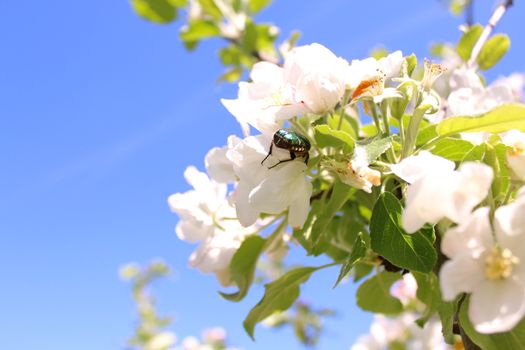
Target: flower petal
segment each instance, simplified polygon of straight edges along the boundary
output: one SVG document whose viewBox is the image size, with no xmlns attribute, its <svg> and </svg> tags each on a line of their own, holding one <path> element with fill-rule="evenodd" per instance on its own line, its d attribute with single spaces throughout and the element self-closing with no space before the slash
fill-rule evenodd
<svg viewBox="0 0 525 350">
<path fill-rule="evenodd" d="M 476 210 L 463 222 L 459 225 L 447 231 L 442 240 L 441 247 L 441 251 L 450 258 L 453 258 L 459 255 L 464 254 L 470 251 L 474 258 L 481 251 L 492 248 L 493 243 L 492 234 L 492 230 L 489 219 L 489 207 L 484 207 Z"/>
<path fill-rule="evenodd" d="M 493 333 L 510 331 L 522 318 L 525 314 L 525 287 L 518 279 L 509 278 L 504 280 L 488 281 L 486 280 L 476 287 L 471 296 L 469 308 L 469 317 L 477 332 L 484 333 Z"/>
<path fill-rule="evenodd" d="M 457 256 L 453 259 L 445 262 L 440 271 L 440 283 L 443 299 L 449 301 L 454 300 L 457 295 L 463 292 L 473 292 L 484 279 L 483 262 L 473 259 L 468 253 Z"/>
</svg>

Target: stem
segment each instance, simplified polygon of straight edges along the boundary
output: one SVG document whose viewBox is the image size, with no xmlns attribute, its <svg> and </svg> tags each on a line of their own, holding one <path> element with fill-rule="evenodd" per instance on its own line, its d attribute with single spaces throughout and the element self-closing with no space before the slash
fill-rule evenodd
<svg viewBox="0 0 525 350">
<path fill-rule="evenodd" d="M 481 35 L 476 43 L 473 48 L 471 56 L 468 62 L 468 67 L 473 67 L 482 48 L 485 43 L 488 39 L 493 30 L 507 10 L 507 9 L 513 5 L 513 0 L 504 0 L 501 4 L 497 6 L 484 29 Z"/>
<path fill-rule="evenodd" d="M 419 131 L 419 126 L 423 117 L 426 112 L 428 108 L 416 108 L 410 120 L 408 128 L 404 142 L 402 150 L 402 159 L 407 157 L 412 154 L 415 146 L 416 142 L 417 135 Z"/>
<path fill-rule="evenodd" d="M 474 24 L 474 11 L 473 6 L 474 0 L 467 0 L 466 9 L 465 8 L 466 19 L 466 23 L 469 28 Z"/>
</svg>

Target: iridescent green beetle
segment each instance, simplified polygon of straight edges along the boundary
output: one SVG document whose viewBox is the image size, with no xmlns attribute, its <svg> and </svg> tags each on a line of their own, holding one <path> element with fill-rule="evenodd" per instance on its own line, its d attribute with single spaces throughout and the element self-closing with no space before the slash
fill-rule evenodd
<svg viewBox="0 0 525 350">
<path fill-rule="evenodd" d="M 280 164 L 286 162 L 291 161 L 299 157 L 303 157 L 306 165 L 309 158 L 309 152 L 311 145 L 308 139 L 304 136 L 294 131 L 287 129 L 279 129 L 274 133 L 272 142 L 270 146 L 269 152 L 265 158 L 261 162 L 261 166 L 264 162 L 272 153 L 273 146 L 290 151 L 290 159 L 285 160 L 281 160 L 276 164 L 267 169 L 271 169 Z"/>
</svg>

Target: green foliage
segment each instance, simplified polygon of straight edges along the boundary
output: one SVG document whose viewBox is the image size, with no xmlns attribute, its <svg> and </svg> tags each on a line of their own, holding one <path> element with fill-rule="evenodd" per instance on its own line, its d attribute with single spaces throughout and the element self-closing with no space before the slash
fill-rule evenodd
<svg viewBox="0 0 525 350">
<path fill-rule="evenodd" d="M 421 326 L 433 315 L 437 312 L 442 323 L 442 330 L 444 338 L 451 345 L 454 341 L 453 326 L 454 320 L 455 306 L 455 302 L 447 302 L 443 301 L 437 276 L 432 272 L 428 273 L 412 272 L 413 275 L 417 282 L 417 298 L 426 305 L 426 309 L 422 317 L 418 320 L 418 324 Z"/>
<path fill-rule="evenodd" d="M 484 350 L 516 349 L 525 349 L 525 318 L 515 327 L 509 332 L 489 334 L 481 334 L 476 332 L 468 316 L 468 311 L 470 299 L 471 298 L 467 297 L 463 300 L 459 313 L 459 321 L 462 328 L 468 336 L 473 342 Z"/>
<path fill-rule="evenodd" d="M 344 147 L 345 152 L 349 152 L 353 149 L 354 143 L 352 136 L 348 133 L 342 130 L 336 130 L 332 129 L 329 125 L 324 124 L 315 126 L 314 133 L 314 137 L 316 142 L 319 147 Z"/>
<path fill-rule="evenodd" d="M 257 262 L 265 246 L 266 240 L 259 236 L 250 236 L 243 241 L 240 248 L 235 253 L 229 265 L 229 269 L 232 280 L 236 284 L 239 289 L 238 292 L 228 294 L 220 292 L 221 296 L 230 301 L 241 301 L 247 293 L 253 281 Z"/>
<path fill-rule="evenodd" d="M 446 119 L 440 122 L 437 128 L 438 135 L 447 136 L 456 134 L 462 132 L 480 132 L 499 133 L 515 129 L 525 132 L 525 105 L 521 104 L 507 104 L 495 108 L 490 111 L 475 117 L 456 117 Z"/>
<path fill-rule="evenodd" d="M 208 20 L 196 20 L 189 22 L 188 26 L 183 28 L 180 33 L 180 38 L 183 42 L 187 43 L 191 43 L 200 41 L 200 40 L 220 35 L 220 30 L 217 25 L 213 22 Z"/>
<path fill-rule="evenodd" d="M 359 233 L 357 236 L 355 241 L 352 247 L 352 251 L 342 266 L 339 275 L 335 284 L 334 283 L 334 289 L 352 269 L 356 263 L 366 255 L 366 251 L 367 249 L 365 241 L 363 239 L 363 234 Z"/>
<path fill-rule="evenodd" d="M 473 150 L 475 146 L 471 143 L 465 140 L 452 138 L 447 137 L 439 140 L 434 146 L 432 150 L 432 154 L 446 158 L 453 161 L 461 161 Z"/>
<path fill-rule="evenodd" d="M 435 237 L 432 229 L 424 228 L 414 234 L 409 234 L 404 231 L 401 224 L 401 214 L 403 209 L 398 199 L 392 194 L 388 192 L 384 192 L 377 201 L 373 211 L 370 226 L 371 241 L 372 249 L 396 266 L 410 270 L 425 272 L 431 271 L 437 260 L 437 254 L 433 245 Z"/>
<path fill-rule="evenodd" d="M 483 46 L 477 58 L 477 62 L 481 70 L 487 70 L 491 68 L 498 63 L 508 50 L 510 47 L 510 39 L 507 35 L 503 34 L 496 34 L 488 40 Z"/>
<path fill-rule="evenodd" d="M 392 146 L 392 137 L 387 137 L 383 138 L 377 137 L 363 141 L 356 142 L 356 144 L 353 159 L 357 159 L 359 157 L 365 156 L 366 162 L 369 164 L 373 162 L 381 155 Z"/>
<path fill-rule="evenodd" d="M 458 54 L 464 61 L 468 61 L 471 55 L 474 46 L 483 31 L 483 26 L 477 24 L 470 27 L 467 32 L 465 32 L 459 41 L 456 49 L 457 49 Z"/>
<path fill-rule="evenodd" d="M 400 274 L 385 271 L 375 275 L 363 283 L 359 288 L 356 295 L 357 304 L 362 310 L 383 314 L 392 315 L 400 313 L 403 309 L 402 303 L 390 294 L 390 289 L 393 283 L 401 278 Z"/>
<path fill-rule="evenodd" d="M 177 18 L 177 8 L 186 6 L 184 2 L 171 0 L 131 0 L 131 4 L 136 13 L 143 18 L 150 21 L 155 23 L 164 24 L 169 23 L 173 21 Z"/>
<path fill-rule="evenodd" d="M 270 283 L 265 285 L 265 293 L 263 297 L 255 307 L 250 312 L 243 323 L 245 330 L 254 339 L 254 331 L 255 325 L 271 315 L 275 312 L 288 309 L 298 297 L 300 292 L 300 285 L 308 280 L 313 272 L 324 267 L 304 267 L 295 269 L 290 271 L 276 280 Z"/>
<path fill-rule="evenodd" d="M 331 221 L 341 208 L 345 204 L 352 189 L 353 188 L 339 181 L 335 181 L 335 183 L 329 199 L 320 206 L 319 213 L 311 223 L 311 228 L 305 231 L 305 237 L 311 244 L 311 254 L 318 255 L 325 251 L 330 241 L 330 237 L 327 237 L 329 232 L 328 228 Z"/>
<path fill-rule="evenodd" d="M 255 14 L 259 12 L 266 7 L 271 3 L 271 0 L 249 0 L 248 3 L 248 7 L 250 12 Z"/>
</svg>

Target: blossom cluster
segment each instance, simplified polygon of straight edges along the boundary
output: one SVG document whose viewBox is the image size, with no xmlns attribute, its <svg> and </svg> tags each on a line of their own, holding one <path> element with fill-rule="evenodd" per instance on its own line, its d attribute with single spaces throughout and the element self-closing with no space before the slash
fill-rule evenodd
<svg viewBox="0 0 525 350">
<path fill-rule="evenodd" d="M 423 69 L 417 66 L 415 56 L 404 56 L 399 50 L 381 58 L 346 61 L 318 43 L 293 48 L 284 57 L 282 64 L 260 61 L 252 67 L 249 82 L 240 82 L 237 99 L 222 99 L 222 104 L 239 122 L 244 137 L 229 135 L 225 146 L 211 149 L 205 159 L 207 174 L 189 166 L 184 175 L 193 190 L 171 195 L 167 202 L 180 219 L 176 227 L 177 236 L 184 241 L 201 244 L 190 257 L 190 265 L 206 273 L 214 273 L 222 286 L 241 285 L 231 274 L 232 260 L 249 236 L 268 237 L 267 232 L 275 227 L 279 238 L 293 230 L 293 238 L 286 236 L 285 242 L 296 242 L 313 255 L 324 253 L 340 265 L 349 257 L 355 262 L 385 268 L 386 260 L 399 270 L 411 270 L 438 275 L 443 304 L 468 297 L 468 318 L 478 333 L 510 332 L 525 316 L 525 218 L 525 127 L 519 122 L 500 125 L 490 113 L 503 106 L 520 109 L 524 79 L 522 75 L 512 75 L 485 86 L 476 67 L 469 66 L 453 55 L 445 57 L 442 65 L 425 61 Z M 395 321 L 378 316 L 370 331 L 383 337 L 382 344 L 371 348 L 383 348 L 393 341 L 416 342 L 419 334 L 429 339 L 440 339 L 430 348 L 441 348 L 440 323 L 433 317 L 422 330 L 415 325 L 415 313 L 404 313 Z M 429 240 L 432 251 L 417 251 L 418 247 L 407 245 L 423 260 L 430 257 L 430 267 L 403 261 L 404 251 L 392 252 L 382 245 L 384 240 L 393 241 L 403 235 L 398 244 L 409 244 L 411 234 Z M 378 214 L 382 206 L 393 212 L 396 207 L 385 199 L 386 191 L 403 207 L 399 222 L 385 223 L 385 215 Z M 361 225 L 363 234 L 370 232 L 370 239 L 347 238 L 334 232 L 351 231 L 351 225 Z M 486 121 L 470 128 L 455 127 L 454 120 L 469 117 L 468 122 Z M 437 265 L 437 249 L 447 258 Z M 245 281 L 253 279 L 253 271 L 247 268 Z M 365 245 L 359 256 L 353 258 L 360 244 Z M 385 328 L 399 329 L 392 336 Z M 450 126 L 457 128 L 447 133 L 441 131 Z M 424 236 L 430 228 L 432 237 Z"/>
</svg>

